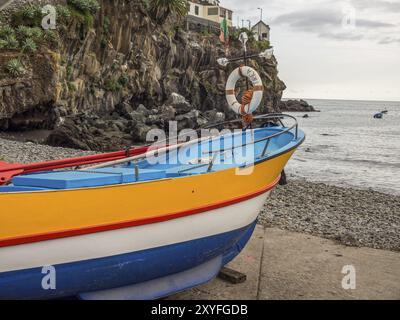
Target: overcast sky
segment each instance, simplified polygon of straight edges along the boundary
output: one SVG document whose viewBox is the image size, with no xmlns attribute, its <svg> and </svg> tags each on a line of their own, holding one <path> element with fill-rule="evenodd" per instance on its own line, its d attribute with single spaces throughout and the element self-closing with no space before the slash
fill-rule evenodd
<svg viewBox="0 0 400 320">
<path fill-rule="evenodd" d="M 297 98 L 355 99 L 360 100 L 391 100 L 400 101 L 400 0 L 346 0 L 342 1 L 322 0 L 222 0 L 220 4 L 234 10 L 234 24 L 238 19 L 250 19 L 254 25 L 260 18 L 260 10 L 256 9 L 262 6 L 264 21 L 271 26 L 271 43 L 274 47 L 279 64 L 280 77 L 288 86 L 284 97 Z"/>
</svg>

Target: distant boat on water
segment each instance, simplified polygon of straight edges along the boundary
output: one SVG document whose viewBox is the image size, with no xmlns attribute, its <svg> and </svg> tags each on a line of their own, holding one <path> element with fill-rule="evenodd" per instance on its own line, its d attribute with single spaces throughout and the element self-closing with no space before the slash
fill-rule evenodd
<svg viewBox="0 0 400 320">
<path fill-rule="evenodd" d="M 379 113 L 378 113 L 374 115 L 374 119 L 382 119 L 383 118 L 383 114 L 385 114 L 381 112 Z"/>
</svg>

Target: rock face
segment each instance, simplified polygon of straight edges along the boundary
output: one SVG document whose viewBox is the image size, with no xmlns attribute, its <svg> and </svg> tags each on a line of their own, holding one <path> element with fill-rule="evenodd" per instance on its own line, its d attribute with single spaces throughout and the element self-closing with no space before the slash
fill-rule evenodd
<svg viewBox="0 0 400 320">
<path fill-rule="evenodd" d="M 317 110 L 307 102 L 303 100 L 289 100 L 287 101 L 280 101 L 279 106 L 280 111 L 297 112 L 316 112 Z"/>
<path fill-rule="evenodd" d="M 228 76 L 240 63 L 223 68 L 217 64 L 217 59 L 226 56 L 238 56 L 242 54 L 241 44 L 234 40 L 228 48 L 220 43 L 217 36 L 185 31 L 185 23 L 172 16 L 162 25 L 157 24 L 140 1 L 116 0 L 102 0 L 100 10 L 95 16 L 93 27 L 87 28 L 79 21 L 72 18 L 58 29 L 61 41 L 56 48 L 42 48 L 31 57 L 27 73 L 22 78 L 12 79 L 0 75 L 0 130 L 10 130 L 44 128 L 54 130 L 47 142 L 52 145 L 94 150 L 112 150 L 144 141 L 146 132 L 152 128 L 165 128 L 169 120 L 177 120 L 179 128 L 195 128 L 209 121 L 217 121 L 237 117 L 227 106 L 225 95 L 225 84 Z M 278 111 L 285 84 L 278 78 L 277 62 L 274 57 L 268 60 L 262 58 L 252 61 L 251 65 L 258 70 L 264 82 L 265 94 L 259 112 Z M 5 55 L 16 54 L 0 50 L 0 62 L 9 60 Z M 250 47 L 250 51 L 260 51 Z M 238 85 L 244 87 L 244 82 Z M 21 120 L 24 124 L 20 127 Z"/>
</svg>

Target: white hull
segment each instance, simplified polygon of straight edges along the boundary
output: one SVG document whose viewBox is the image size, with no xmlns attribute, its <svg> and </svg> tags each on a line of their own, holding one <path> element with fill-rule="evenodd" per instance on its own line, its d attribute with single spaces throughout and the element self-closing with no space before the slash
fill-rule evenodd
<svg viewBox="0 0 400 320">
<path fill-rule="evenodd" d="M 248 200 L 232 205 L 205 212 L 167 221 L 140 226 L 59 239 L 8 247 L 0 248 L 0 273 L 10 271 L 27 269 L 106 257 L 170 245 L 220 234 L 242 228 L 255 221 L 271 191 Z"/>
</svg>

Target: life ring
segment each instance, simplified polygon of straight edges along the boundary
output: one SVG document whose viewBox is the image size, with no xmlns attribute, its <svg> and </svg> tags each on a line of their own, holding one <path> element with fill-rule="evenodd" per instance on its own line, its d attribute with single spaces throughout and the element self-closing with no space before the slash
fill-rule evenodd
<svg viewBox="0 0 400 320">
<path fill-rule="evenodd" d="M 241 66 L 233 71 L 230 75 L 227 81 L 226 88 L 226 98 L 229 105 L 233 111 L 240 115 L 244 115 L 251 114 L 257 109 L 261 102 L 263 97 L 263 86 L 261 78 L 257 72 L 253 68 L 246 66 Z M 245 105 L 239 103 L 236 98 L 235 93 L 235 89 L 237 81 L 243 77 L 247 77 L 251 82 L 253 86 L 253 94 L 250 103 Z"/>
</svg>

